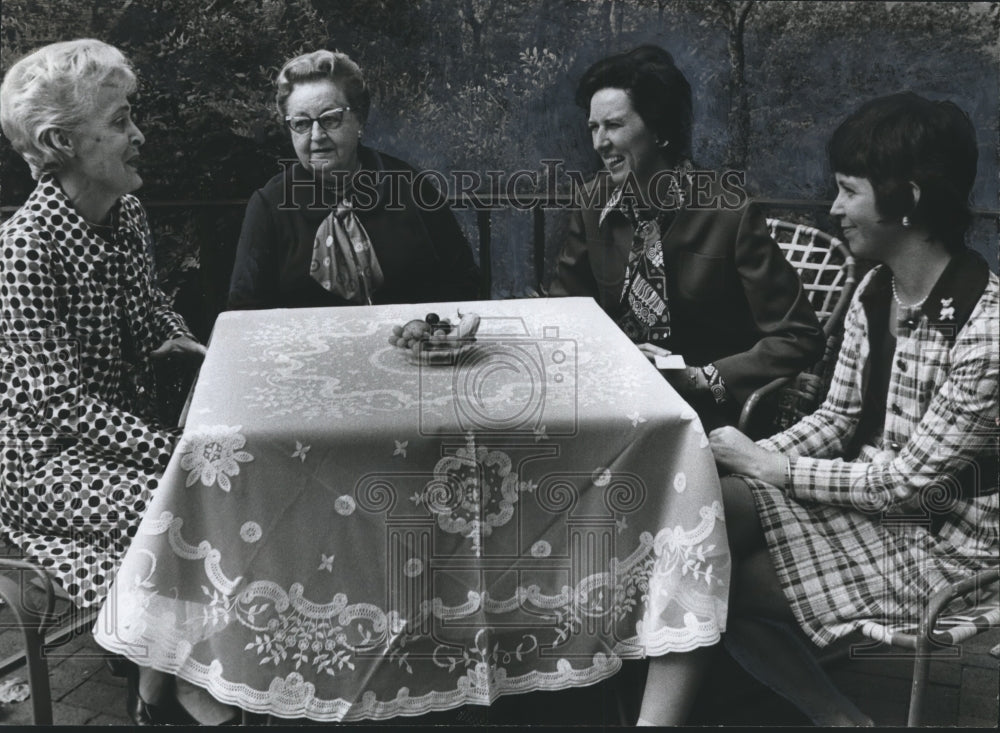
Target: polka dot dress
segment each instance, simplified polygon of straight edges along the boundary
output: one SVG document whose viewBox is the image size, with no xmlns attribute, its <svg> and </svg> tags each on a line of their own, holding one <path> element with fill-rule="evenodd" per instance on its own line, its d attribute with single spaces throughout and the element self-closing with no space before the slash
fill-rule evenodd
<svg viewBox="0 0 1000 733">
<path fill-rule="evenodd" d="M 55 179 L 45 176 L 21 209 L 0 227 L 0 485 L 0 519 L 5 537 L 46 568 L 80 607 L 100 603 L 166 465 L 179 433 L 156 424 L 152 417 L 157 389 L 149 352 L 167 339 L 191 334 L 153 282 L 149 258 L 151 238 L 144 211 L 134 196 L 123 196 L 113 212 L 114 227 L 106 238 L 98 235 L 74 210 Z"/>
</svg>

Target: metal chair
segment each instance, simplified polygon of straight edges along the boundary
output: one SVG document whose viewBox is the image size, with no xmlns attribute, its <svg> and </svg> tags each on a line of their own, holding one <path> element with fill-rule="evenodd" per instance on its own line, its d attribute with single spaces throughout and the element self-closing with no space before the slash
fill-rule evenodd
<svg viewBox="0 0 1000 733">
<path fill-rule="evenodd" d="M 765 437 L 788 427 L 818 407 L 828 388 L 841 343 L 843 319 L 857 283 L 857 264 L 848 247 L 841 241 L 811 226 L 770 218 L 767 222 L 772 236 L 799 275 L 808 298 L 818 317 L 826 339 L 824 351 L 819 361 L 797 375 L 778 378 L 758 389 L 746 400 L 738 423 L 739 429 L 754 438 Z"/>
<path fill-rule="evenodd" d="M 961 653 L 961 644 L 986 631 L 1000 626 L 1000 567 L 994 567 L 945 588 L 933 595 L 917 624 L 867 623 L 860 630 L 861 634 L 876 643 L 866 647 L 853 644 L 848 651 L 853 655 L 862 656 L 883 644 L 912 651 L 914 663 L 907 722 L 910 727 L 920 726 L 923 703 L 931 659 L 957 658 Z M 960 611 L 947 614 L 942 612 L 956 599 L 967 596 L 971 606 Z"/>
<path fill-rule="evenodd" d="M 51 578 L 42 568 L 29 562 L 6 557 L 0 559 L 0 571 L 14 570 L 21 574 L 28 572 L 34 575 L 40 583 L 43 595 L 42 603 L 38 605 L 29 599 L 28 589 L 32 585 L 4 574 L 0 574 L 0 596 L 13 613 L 18 627 L 22 631 L 25 651 L 4 663 L 4 672 L 26 661 L 27 665 L 32 704 L 33 721 L 37 725 L 52 723 L 52 705 L 47 660 L 43 651 L 47 631 L 53 627 L 58 619 L 55 613 L 55 593 Z"/>
</svg>

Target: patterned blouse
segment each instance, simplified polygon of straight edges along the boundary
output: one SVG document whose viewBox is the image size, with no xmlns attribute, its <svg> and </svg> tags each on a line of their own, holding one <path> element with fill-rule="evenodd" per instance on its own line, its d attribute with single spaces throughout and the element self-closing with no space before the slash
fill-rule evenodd
<svg viewBox="0 0 1000 733">
<path fill-rule="evenodd" d="M 619 326 L 635 343 L 665 341 L 670 337 L 670 316 L 662 247 L 662 232 L 666 231 L 674 215 L 672 211 L 645 212 L 641 212 L 633 199 L 623 196 L 623 189 L 618 187 L 600 215 L 599 223 L 603 224 L 604 220 L 611 211 L 617 210 L 622 212 L 632 226 L 634 232 L 621 295 L 621 302 L 627 306 L 618 320 Z"/>
</svg>

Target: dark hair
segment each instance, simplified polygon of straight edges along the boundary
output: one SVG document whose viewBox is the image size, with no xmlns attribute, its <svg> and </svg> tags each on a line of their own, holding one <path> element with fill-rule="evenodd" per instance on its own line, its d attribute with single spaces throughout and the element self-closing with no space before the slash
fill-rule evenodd
<svg viewBox="0 0 1000 733">
<path fill-rule="evenodd" d="M 964 235 L 972 219 L 968 202 L 976 174 L 978 154 L 975 130 L 967 114 L 951 101 L 931 101 L 908 91 L 874 99 L 864 104 L 841 123 L 830 140 L 827 149 L 831 168 L 836 173 L 867 178 L 872 184 L 879 213 L 888 218 L 908 217 L 913 224 L 923 226 L 951 250 L 964 247 Z M 910 181 L 920 187 L 919 201 L 914 205 Z"/>
<path fill-rule="evenodd" d="M 677 159 L 689 158 L 691 154 L 692 120 L 692 94 L 688 81 L 676 66 L 670 53 L 656 45 L 642 45 L 628 52 L 610 56 L 598 61 L 588 68 L 579 82 L 575 96 L 576 105 L 588 111 L 592 96 L 601 89 L 610 88 L 622 89 L 627 92 L 637 113 L 658 140 L 669 141 L 668 154 Z"/>
</svg>

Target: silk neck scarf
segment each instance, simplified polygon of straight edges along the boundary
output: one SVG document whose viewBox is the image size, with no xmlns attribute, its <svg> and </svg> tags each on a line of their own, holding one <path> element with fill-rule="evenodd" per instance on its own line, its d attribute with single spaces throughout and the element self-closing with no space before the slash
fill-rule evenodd
<svg viewBox="0 0 1000 733">
<path fill-rule="evenodd" d="M 640 212 L 634 201 L 626 197 L 617 201 L 618 208 L 632 224 L 633 234 L 620 301 L 623 310 L 616 322 L 626 335 L 636 343 L 649 342 L 662 344 L 670 339 L 671 327 L 666 275 L 661 241 L 662 235 L 669 227 L 675 212 L 657 212 L 656 216 L 648 217 L 649 211 Z"/>
<path fill-rule="evenodd" d="M 359 304 L 373 304 L 372 296 L 384 282 L 384 277 L 369 236 L 354 210 L 351 198 L 351 189 L 348 188 L 335 208 L 320 225 L 315 235 L 309 274 L 326 290 L 348 301 Z"/>
<path fill-rule="evenodd" d="M 683 208 L 690 195 L 692 164 L 687 160 L 680 162 L 676 177 L 671 182 L 669 191 L 678 205 L 665 209 L 640 204 L 633 193 L 620 186 L 613 191 L 599 218 L 599 226 L 611 212 L 618 212 L 628 220 L 634 230 L 619 303 L 622 313 L 616 320 L 617 325 L 636 343 L 647 342 L 665 344 L 671 337 L 671 322 L 668 291 L 662 244 L 662 237 L 668 230 L 679 208 Z"/>
</svg>

